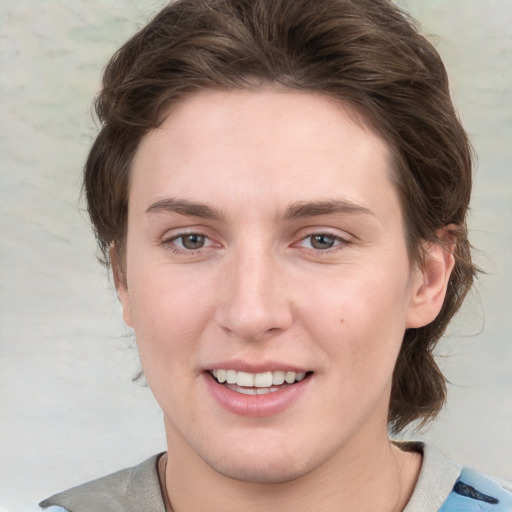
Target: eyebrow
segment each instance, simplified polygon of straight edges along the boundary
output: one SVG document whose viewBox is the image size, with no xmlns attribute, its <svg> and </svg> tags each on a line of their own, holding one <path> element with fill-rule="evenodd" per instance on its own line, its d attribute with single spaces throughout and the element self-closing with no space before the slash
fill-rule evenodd
<svg viewBox="0 0 512 512">
<path fill-rule="evenodd" d="M 223 216 L 219 210 L 204 203 L 198 203 L 182 199 L 168 198 L 164 198 L 153 203 L 146 209 L 146 213 L 177 213 L 181 215 L 217 220 L 223 218 Z"/>
<path fill-rule="evenodd" d="M 371 210 L 364 206 L 350 201 L 339 199 L 331 199 L 333 200 L 315 201 L 306 201 L 293 203 L 284 212 L 283 219 L 288 220 L 325 215 L 338 213 L 345 214 L 359 214 L 374 215 Z M 146 213 L 177 213 L 181 215 L 215 220 L 219 220 L 225 217 L 220 210 L 204 203 L 197 203 L 185 199 L 165 198 L 156 201 L 146 209 Z"/>
<path fill-rule="evenodd" d="M 309 202 L 297 202 L 288 207 L 285 212 L 283 217 L 286 219 L 291 219 L 309 217 L 339 213 L 344 214 L 358 214 L 375 215 L 371 210 L 364 206 L 353 202 L 341 199 Z"/>
</svg>

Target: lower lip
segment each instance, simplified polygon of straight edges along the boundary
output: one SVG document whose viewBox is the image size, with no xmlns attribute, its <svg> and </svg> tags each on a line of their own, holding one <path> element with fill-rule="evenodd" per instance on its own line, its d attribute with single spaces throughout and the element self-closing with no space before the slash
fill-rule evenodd
<svg viewBox="0 0 512 512">
<path fill-rule="evenodd" d="M 277 414 L 289 408 L 300 396 L 305 390 L 311 380 L 310 376 L 299 382 L 276 391 L 260 395 L 248 395 L 236 392 L 217 382 L 208 372 L 204 374 L 207 387 L 212 396 L 220 406 L 229 412 L 240 416 L 253 417 L 265 417 Z"/>
</svg>

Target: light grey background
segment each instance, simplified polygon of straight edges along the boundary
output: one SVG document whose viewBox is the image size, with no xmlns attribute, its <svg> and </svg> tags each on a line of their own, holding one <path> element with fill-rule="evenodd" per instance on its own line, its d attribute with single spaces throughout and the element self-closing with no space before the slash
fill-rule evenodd
<svg viewBox="0 0 512 512">
<path fill-rule="evenodd" d="M 134 463 L 165 447 L 160 413 L 148 390 L 130 381 L 139 366 L 129 331 L 123 326 L 117 301 L 103 270 L 95 260 L 95 244 L 79 199 L 81 166 L 96 129 L 88 107 L 99 86 L 100 70 L 115 49 L 165 3 L 161 0 L 1 0 L 0 7 L 0 381 L 0 511 L 36 511 L 35 503 L 53 492 Z M 441 362 L 451 381 L 449 407 L 425 438 L 434 442 L 446 455 L 491 473 L 512 479 L 512 260 L 512 0 L 406 0 L 401 1 L 420 22 L 444 56 L 450 74 L 455 101 L 479 156 L 471 220 L 471 234 L 478 263 L 488 271 L 440 347 Z"/>
</svg>

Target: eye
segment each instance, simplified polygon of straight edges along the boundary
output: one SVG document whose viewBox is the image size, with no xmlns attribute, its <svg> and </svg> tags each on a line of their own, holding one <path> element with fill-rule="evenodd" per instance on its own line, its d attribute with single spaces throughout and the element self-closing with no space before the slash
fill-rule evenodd
<svg viewBox="0 0 512 512">
<path fill-rule="evenodd" d="M 332 236 L 324 234 L 319 234 L 315 235 L 312 235 L 309 237 L 311 246 L 316 249 L 321 250 L 329 249 L 334 246 L 336 242 L 336 238 Z"/>
<path fill-rule="evenodd" d="M 303 243 L 307 245 L 316 250 L 326 250 L 330 249 L 344 241 L 339 237 L 332 235 L 323 233 L 319 233 L 310 235 L 303 239 Z"/>
<path fill-rule="evenodd" d="M 210 257 L 217 250 L 222 248 L 222 243 L 199 231 L 185 229 L 180 232 L 176 230 L 174 233 L 170 232 L 159 241 L 159 245 L 174 255 L 183 258 L 187 261 L 191 261 L 202 260 L 202 258 Z"/>
<path fill-rule="evenodd" d="M 172 242 L 182 249 L 190 250 L 191 251 L 200 249 L 204 247 L 207 239 L 204 235 L 193 233 L 190 234 L 180 235 L 172 240 Z"/>
</svg>

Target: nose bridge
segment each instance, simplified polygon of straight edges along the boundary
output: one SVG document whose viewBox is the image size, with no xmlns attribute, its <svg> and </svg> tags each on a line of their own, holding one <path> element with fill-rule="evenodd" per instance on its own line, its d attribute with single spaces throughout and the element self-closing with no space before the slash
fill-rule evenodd
<svg viewBox="0 0 512 512">
<path fill-rule="evenodd" d="M 286 328 L 291 321 L 291 313 L 283 284 L 283 275 L 280 271 L 278 258 L 265 243 L 253 243 L 248 246 L 241 247 L 234 251 L 231 259 L 220 309 L 219 322 L 222 327 L 238 337 L 249 341 L 258 339 L 272 331 Z"/>
</svg>

